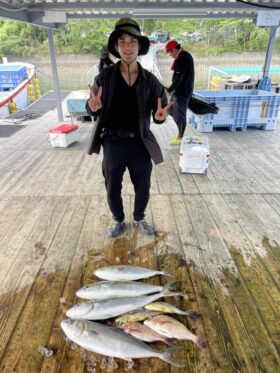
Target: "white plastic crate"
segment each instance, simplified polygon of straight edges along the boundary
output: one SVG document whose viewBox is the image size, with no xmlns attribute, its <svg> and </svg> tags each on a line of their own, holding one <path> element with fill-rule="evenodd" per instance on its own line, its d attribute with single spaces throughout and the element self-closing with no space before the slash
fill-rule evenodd
<svg viewBox="0 0 280 373">
<path fill-rule="evenodd" d="M 219 108 L 219 114 L 196 115 L 194 114 L 190 116 L 190 124 L 196 128 L 201 132 L 212 132 L 214 127 L 225 127 L 232 131 L 239 129 L 241 130 L 245 130 L 249 127 L 254 127 L 266 130 L 272 130 L 276 128 L 278 114 L 280 103 L 280 95 L 272 92 L 257 90 L 221 90 L 217 91 L 195 91 L 194 96 L 207 102 L 208 103 L 215 103 Z"/>
<path fill-rule="evenodd" d="M 188 173 L 205 174 L 207 173 L 209 158 L 210 154 L 209 143 L 207 138 L 190 137 L 184 137 L 182 140 L 180 149 L 179 166 L 181 173 Z"/>
<path fill-rule="evenodd" d="M 61 147 L 65 148 L 69 146 L 71 144 L 77 141 L 79 141 L 80 137 L 78 129 L 78 126 L 73 124 L 64 124 L 52 129 L 49 131 L 50 141 L 53 147 Z"/>
</svg>

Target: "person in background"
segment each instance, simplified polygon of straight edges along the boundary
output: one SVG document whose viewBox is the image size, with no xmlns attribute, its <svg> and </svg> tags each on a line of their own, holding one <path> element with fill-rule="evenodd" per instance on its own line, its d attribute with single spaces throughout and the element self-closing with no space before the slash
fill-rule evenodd
<svg viewBox="0 0 280 373">
<path fill-rule="evenodd" d="M 89 86 L 90 92 L 90 98 L 87 102 L 88 114 L 99 117 L 97 123 L 93 130 L 89 145 L 88 154 L 99 153 L 102 145 L 103 151 L 102 169 L 105 180 L 105 185 L 107 193 L 107 201 L 115 222 L 107 232 L 107 237 L 116 237 L 123 233 L 125 226 L 125 218 L 121 193 L 123 176 L 127 168 L 134 187 L 135 197 L 133 213 L 134 225 L 146 235 L 152 235 L 156 232 L 145 220 L 145 210 L 149 200 L 150 180 L 152 168 L 152 159 L 156 165 L 163 161 L 162 153 L 156 139 L 150 129 L 151 113 L 155 123 L 160 124 L 164 122 L 172 103 L 167 104 L 167 98 L 164 87 L 154 75 L 142 67 L 137 61 L 137 57 L 148 53 L 150 42 L 146 36 L 141 35 L 140 28 L 136 21 L 129 18 L 122 18 L 116 23 L 114 31 L 110 35 L 108 41 L 108 50 L 112 55 L 120 60 L 114 65 L 103 70 L 95 79 L 93 86 Z"/>
<path fill-rule="evenodd" d="M 101 57 L 98 65 L 98 69 L 99 73 L 104 69 L 102 68 L 107 68 L 113 65 L 114 65 L 114 61 L 111 58 L 111 56 L 107 49 L 107 46 L 104 46 L 102 49 L 101 53 Z"/>
<path fill-rule="evenodd" d="M 170 87 L 166 88 L 168 93 L 172 95 L 173 106 L 170 109 L 169 113 L 173 118 L 178 128 L 178 135 L 170 141 L 169 145 L 180 145 L 182 137 L 183 138 L 187 123 L 187 118 L 186 118 L 188 103 L 192 95 L 194 84 L 194 63 L 191 54 L 184 50 L 176 40 L 170 40 L 165 46 L 165 50 L 174 60 L 170 70 L 173 70 L 172 83 Z"/>
</svg>

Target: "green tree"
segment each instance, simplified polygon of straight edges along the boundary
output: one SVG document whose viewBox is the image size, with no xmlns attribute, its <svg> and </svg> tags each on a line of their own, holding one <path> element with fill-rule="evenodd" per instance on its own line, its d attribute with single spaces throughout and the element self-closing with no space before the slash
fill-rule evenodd
<svg viewBox="0 0 280 373">
<path fill-rule="evenodd" d="M 35 26 L 29 25 L 22 23 L 11 21 L 0 21 L 0 55 L 27 55 L 32 53 L 40 47 L 43 42 L 47 39 L 47 35 L 46 30 Z"/>
</svg>

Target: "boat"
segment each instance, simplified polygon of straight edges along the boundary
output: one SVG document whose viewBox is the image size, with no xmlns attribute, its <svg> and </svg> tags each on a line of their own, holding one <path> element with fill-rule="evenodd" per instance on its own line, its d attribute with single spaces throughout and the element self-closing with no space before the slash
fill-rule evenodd
<svg viewBox="0 0 280 373">
<path fill-rule="evenodd" d="M 23 62 L 9 62 L 11 63 L 0 64 L 0 119 L 3 119 L 7 117 L 11 114 L 11 111 L 22 110 L 29 105 L 28 86 L 36 76 L 35 66 L 29 63 Z M 11 105 L 12 102 L 16 105 Z"/>
</svg>

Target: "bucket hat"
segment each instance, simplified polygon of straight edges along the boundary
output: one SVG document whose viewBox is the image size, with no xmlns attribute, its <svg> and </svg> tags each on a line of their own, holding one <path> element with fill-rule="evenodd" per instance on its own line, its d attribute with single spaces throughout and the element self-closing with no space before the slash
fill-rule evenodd
<svg viewBox="0 0 280 373">
<path fill-rule="evenodd" d="M 126 33 L 138 39 L 140 45 L 140 49 L 137 55 L 143 55 L 147 54 L 150 46 L 150 42 L 148 37 L 141 35 L 141 31 L 139 26 L 137 22 L 132 19 L 128 18 L 121 18 L 115 25 L 115 29 L 109 36 L 107 49 L 112 55 L 118 58 L 121 58 L 118 52 L 115 47 L 117 40 L 122 34 Z"/>
<path fill-rule="evenodd" d="M 165 49 L 166 53 L 170 52 L 171 51 L 177 46 L 179 45 L 177 41 L 175 40 L 171 40 L 165 45 Z"/>
</svg>

